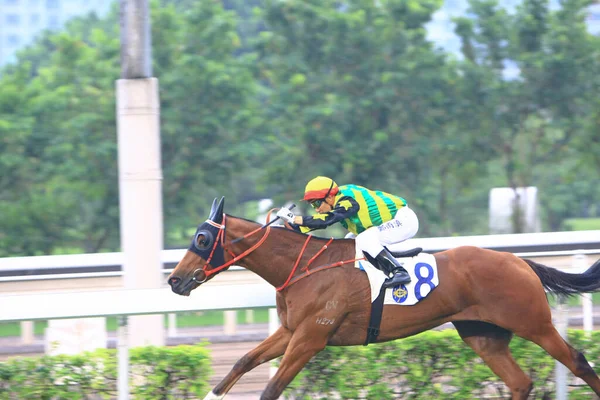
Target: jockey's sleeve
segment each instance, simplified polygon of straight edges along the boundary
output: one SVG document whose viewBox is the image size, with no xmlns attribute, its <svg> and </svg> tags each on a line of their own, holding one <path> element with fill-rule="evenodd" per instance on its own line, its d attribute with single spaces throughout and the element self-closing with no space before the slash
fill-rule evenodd
<svg viewBox="0 0 600 400">
<path fill-rule="evenodd" d="M 340 198 L 333 209 L 329 212 L 325 213 L 319 213 L 313 216 L 303 216 L 303 222 L 302 226 L 294 226 L 295 229 L 305 233 L 318 229 L 323 229 L 333 224 L 345 219 L 353 216 L 358 213 L 360 207 L 357 201 L 353 197 L 345 196 Z"/>
</svg>

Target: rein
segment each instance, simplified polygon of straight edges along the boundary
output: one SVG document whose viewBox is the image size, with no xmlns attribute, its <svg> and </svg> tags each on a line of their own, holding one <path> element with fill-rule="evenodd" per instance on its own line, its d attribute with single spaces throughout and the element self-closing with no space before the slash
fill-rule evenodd
<svg viewBox="0 0 600 400">
<path fill-rule="evenodd" d="M 327 269 L 342 266 L 342 265 L 364 259 L 365 258 L 357 258 L 349 260 L 341 261 L 316 267 L 311 271 L 309 268 L 310 264 L 322 253 L 327 249 L 329 245 L 334 239 L 330 238 L 328 242 L 309 260 L 305 266 L 300 270 L 305 272 L 298 276 L 294 277 L 295 272 L 307 246 L 312 237 L 311 235 L 308 235 L 294 266 L 290 274 L 284 284 L 276 289 L 276 291 L 280 291 L 302 279 L 309 276 L 314 273 Z"/>
<path fill-rule="evenodd" d="M 265 233 L 259 241 L 242 253 L 236 256 L 232 251 L 225 246 L 225 236 L 226 214 L 223 214 L 223 224 L 218 224 L 210 220 L 205 221 L 220 230 L 215 241 L 209 257 L 203 267 L 195 270 L 192 279 L 198 283 L 202 283 L 206 281 L 208 277 L 219 272 L 245 257 L 261 246 L 267 238 L 270 233 L 271 227 L 269 223 L 250 232 L 239 238 L 233 239 L 232 244 L 253 235 L 266 227 Z M 328 269 L 337 267 L 360 260 L 364 260 L 364 257 L 335 262 L 316 267 L 311 270 L 309 268 L 313 261 L 327 249 L 334 239 L 330 238 L 326 244 L 314 255 L 308 261 L 305 266 L 301 268 L 302 274 L 294 277 L 301 259 L 313 235 L 308 235 L 292 269 L 284 284 L 275 289 L 279 292 L 302 279 L 307 277 L 314 273 Z M 208 267 L 219 242 L 220 239 L 222 248 L 232 256 L 231 260 L 215 268 L 208 270 Z M 205 278 L 201 281 L 196 279 L 196 274 L 201 271 L 205 274 Z M 272 210 L 268 214 L 267 218 L 269 220 Z"/>
</svg>

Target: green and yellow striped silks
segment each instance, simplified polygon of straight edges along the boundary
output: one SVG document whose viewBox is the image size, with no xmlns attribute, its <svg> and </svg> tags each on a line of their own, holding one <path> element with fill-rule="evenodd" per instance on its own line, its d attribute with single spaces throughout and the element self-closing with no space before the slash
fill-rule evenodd
<svg viewBox="0 0 600 400">
<path fill-rule="evenodd" d="M 358 214 L 350 218 L 341 221 L 341 224 L 352 233 L 358 234 L 373 226 L 378 226 L 392 219 L 396 215 L 397 210 L 407 205 L 406 199 L 380 191 L 373 191 L 361 186 L 355 185 L 345 185 L 339 187 L 340 191 L 336 197 L 336 205 L 344 207 L 343 200 L 338 204 L 341 198 L 345 196 L 349 196 L 355 199 L 359 203 L 360 207 Z"/>
</svg>

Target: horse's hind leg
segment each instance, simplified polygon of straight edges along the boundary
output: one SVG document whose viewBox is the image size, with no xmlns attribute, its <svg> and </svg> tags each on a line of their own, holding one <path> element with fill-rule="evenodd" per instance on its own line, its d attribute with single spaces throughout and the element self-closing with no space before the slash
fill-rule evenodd
<svg viewBox="0 0 600 400">
<path fill-rule="evenodd" d="M 536 334 L 525 338 L 531 340 L 540 346 L 554 358 L 563 364 L 576 376 L 585 381 L 598 396 L 600 396 L 600 380 L 598 376 L 589 364 L 583 354 L 576 350 L 565 341 L 551 323 L 547 323 L 536 329 Z"/>
<path fill-rule="evenodd" d="M 284 354 L 292 336 L 291 332 L 282 326 L 278 330 L 266 339 L 255 348 L 242 357 L 234 366 L 227 376 L 205 397 L 205 400 L 216 399 L 223 399 L 236 382 L 247 372 L 260 365 Z"/>
<path fill-rule="evenodd" d="M 479 355 L 490 368 L 507 386 L 511 390 L 512 399 L 526 399 L 531 391 L 533 386 L 531 380 L 518 365 L 513 358 L 509 348 L 509 344 L 512 338 L 511 332 L 492 324 L 478 321 L 457 321 L 453 323 L 462 339 L 466 343 Z"/>
</svg>

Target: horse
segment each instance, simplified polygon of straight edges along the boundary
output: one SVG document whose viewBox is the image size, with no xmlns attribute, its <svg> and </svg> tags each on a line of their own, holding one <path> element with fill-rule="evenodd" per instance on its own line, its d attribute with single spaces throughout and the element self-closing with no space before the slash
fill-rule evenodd
<svg viewBox="0 0 600 400">
<path fill-rule="evenodd" d="M 229 373 L 206 395 L 205 399 L 223 399 L 243 374 L 268 361 L 283 356 L 276 374 L 270 379 L 261 396 L 262 400 L 276 399 L 310 359 L 327 346 L 364 345 L 371 311 L 370 286 L 365 273 L 354 266 L 356 248 L 354 239 L 325 239 L 303 234 L 281 226 L 265 225 L 223 213 L 224 199 L 213 202 L 209 218 L 198 226 L 190 247 L 167 279 L 174 293 L 185 296 L 235 263 L 257 274 L 276 288 L 276 305 L 281 324 L 277 331 L 237 361 Z M 554 328 L 545 291 L 567 296 L 596 291 L 600 288 L 600 259 L 582 274 L 569 274 L 508 253 L 471 246 L 462 246 L 433 254 L 438 266 L 439 284 L 426 298 L 412 306 L 384 306 L 379 335 L 375 342 L 384 342 L 407 337 L 449 322 L 453 324 L 462 340 L 473 349 L 510 390 L 512 399 L 527 399 L 534 383 L 513 359 L 508 345 L 514 335 L 534 342 L 585 382 L 600 397 L 600 380 L 582 353 L 570 346 Z"/>
</svg>

